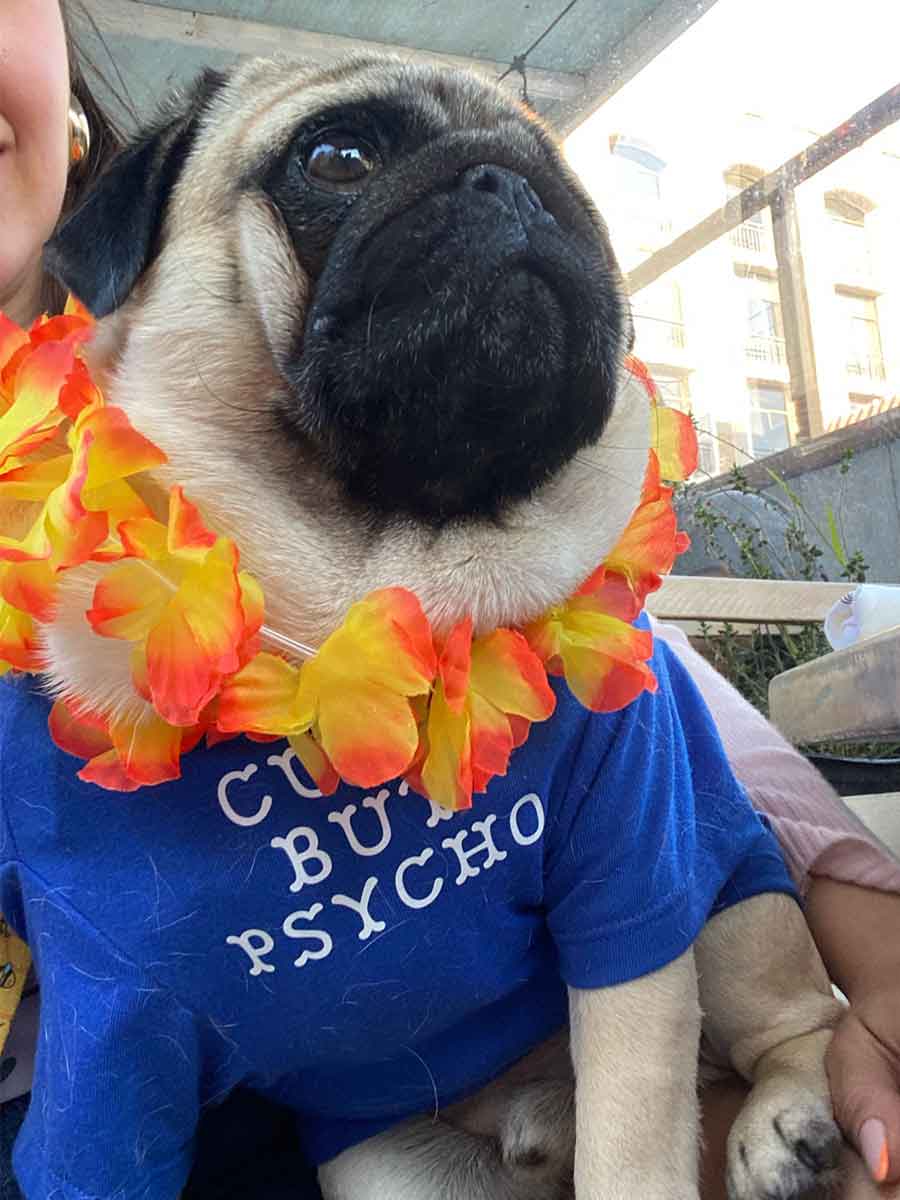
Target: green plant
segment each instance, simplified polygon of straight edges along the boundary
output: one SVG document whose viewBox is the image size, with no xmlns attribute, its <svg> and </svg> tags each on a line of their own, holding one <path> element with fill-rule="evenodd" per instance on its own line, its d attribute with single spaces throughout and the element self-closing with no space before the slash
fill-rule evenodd
<svg viewBox="0 0 900 1200">
<path fill-rule="evenodd" d="M 829 503 L 822 517 L 812 513 L 794 489 L 773 471 L 765 470 L 772 487 L 753 487 L 741 466 L 734 467 L 728 477 L 729 490 L 755 498 L 755 504 L 778 519 L 772 523 L 782 529 L 777 540 L 757 521 L 724 513 L 705 495 L 688 486 L 680 492 L 679 505 L 692 517 L 695 530 L 702 536 L 707 554 L 720 563 L 728 574 L 733 574 L 736 559 L 740 576 L 759 579 L 828 580 L 825 548 L 830 549 L 839 567 L 838 578 L 853 584 L 865 582 L 868 568 L 862 549 L 847 547 L 842 518 L 844 495 L 853 460 L 852 451 L 848 449 L 840 463 L 840 485 L 834 509 Z M 727 623 L 717 628 L 701 624 L 702 647 L 705 656 L 753 706 L 768 716 L 768 686 L 773 676 L 827 654 L 830 648 L 820 625 L 790 626 L 778 623 L 746 629 Z M 830 745 L 817 747 L 822 752 L 847 756 L 892 757 L 900 752 L 899 746 Z"/>
</svg>

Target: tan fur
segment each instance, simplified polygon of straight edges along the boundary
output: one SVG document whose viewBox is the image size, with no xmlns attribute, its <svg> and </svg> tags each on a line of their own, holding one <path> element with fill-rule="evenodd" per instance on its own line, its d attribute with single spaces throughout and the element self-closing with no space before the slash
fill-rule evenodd
<svg viewBox="0 0 900 1200">
<path fill-rule="evenodd" d="M 91 361 L 111 403 L 122 405 L 138 429 L 166 450 L 171 463 L 157 475 L 162 487 L 180 481 L 213 527 L 238 541 L 244 566 L 258 577 L 266 593 L 268 623 L 294 639 L 316 647 L 339 623 L 350 604 L 375 588 L 399 584 L 414 591 L 439 629 L 470 613 L 479 629 L 528 621 L 569 595 L 610 551 L 637 501 L 649 438 L 646 397 L 638 384 L 624 375 L 617 406 L 603 438 L 536 494 L 495 523 L 447 527 L 438 534 L 407 521 L 376 529 L 363 525 L 332 482 L 309 463 L 304 473 L 273 417 L 274 403 L 285 386 L 272 361 L 272 349 L 287 334 L 288 304 L 306 302 L 309 286 L 288 248 L 278 219 L 262 199 L 234 204 L 235 180 L 278 146 L 303 115 L 327 104 L 401 92 L 406 85 L 435 90 L 430 112 L 439 117 L 446 75 L 379 61 L 363 61 L 312 79 L 296 66 L 253 61 L 237 72 L 198 139 L 189 170 L 176 187 L 162 252 L 120 311 L 102 323 Z M 63 616 L 45 635 L 52 687 L 60 694 L 79 697 L 104 711 L 142 710 L 128 682 L 128 648 L 93 637 L 80 615 L 89 605 L 95 574 L 87 571 L 64 579 Z M 521 113 L 475 82 L 480 120 L 522 129 Z M 234 273 L 241 279 L 241 303 L 233 305 Z"/>
<path fill-rule="evenodd" d="M 772 1197 L 824 1197 L 824 1192 L 810 1192 L 809 1155 L 836 1163 L 840 1142 L 831 1114 L 823 1052 L 841 1012 L 798 906 L 786 896 L 762 895 L 718 913 L 702 931 L 693 949 L 662 970 L 611 989 L 570 992 L 571 1042 L 564 1032 L 532 1053 L 477 1095 L 434 1116 L 410 1122 L 345 1152 L 319 1171 L 324 1200 L 558 1200 L 697 1200 L 697 1093 L 699 1037 L 703 1013 L 703 1075 L 733 1068 L 754 1086 L 734 1125 L 728 1147 L 728 1193 L 731 1200 L 768 1200 Z M 478 1187 L 473 1189 L 470 1168 L 477 1164 Z"/>
<path fill-rule="evenodd" d="M 376 587 L 399 584 L 414 590 L 439 629 L 469 612 L 480 629 L 526 621 L 570 594 L 612 548 L 638 498 L 649 438 L 646 396 L 623 374 L 615 411 L 601 440 L 501 521 L 429 530 L 409 521 L 363 522 L 331 480 L 287 445 L 274 414 L 285 386 L 274 361 L 297 328 L 311 291 L 276 216 L 262 196 L 240 196 L 237 182 L 277 148 L 305 115 L 325 105 L 414 93 L 435 121 L 470 112 L 514 142 L 531 134 L 520 112 L 479 83 L 389 61 L 363 59 L 321 73 L 273 62 L 244 65 L 216 100 L 173 195 L 159 256 L 121 309 L 102 325 L 91 353 L 111 403 L 123 405 L 137 427 L 171 455 L 149 488 L 158 503 L 171 483 L 180 481 L 214 528 L 237 539 L 246 566 L 265 587 L 268 623 L 296 640 L 316 646 L 336 627 L 351 603 Z M 326 1200 L 559 1200 L 575 1191 L 581 1200 L 696 1200 L 696 1078 L 699 1028 L 698 977 L 693 950 L 659 972 L 610 990 L 571 993 L 572 1074 L 565 1033 L 478 1095 L 442 1114 L 413 1121 L 341 1155 L 320 1172 Z M 773 1129 L 777 1114 L 790 1110 L 799 1136 L 819 1119 L 827 1092 L 821 1065 L 824 1038 L 835 1016 L 804 924 L 795 906 L 764 896 L 715 918 L 698 942 L 699 995 L 708 1012 L 711 1045 L 756 1083 L 732 1157 L 742 1167 L 741 1137 L 753 1137 L 753 1159 L 743 1176 L 735 1166 L 733 1197 L 758 1200 L 779 1172 L 794 1168 L 796 1155 Z M 100 567 L 65 577 L 62 616 L 46 635 L 53 687 L 108 712 L 140 711 L 129 681 L 128 644 L 93 637 L 83 619 Z"/>
</svg>

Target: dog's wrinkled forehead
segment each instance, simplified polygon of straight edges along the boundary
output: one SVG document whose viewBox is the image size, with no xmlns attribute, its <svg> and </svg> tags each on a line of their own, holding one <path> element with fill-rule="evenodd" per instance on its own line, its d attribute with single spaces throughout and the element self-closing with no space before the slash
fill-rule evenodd
<svg viewBox="0 0 900 1200">
<path fill-rule="evenodd" d="M 358 57 L 326 70 L 278 60 L 251 60 L 228 77 L 222 85 L 203 98 L 205 112 L 197 128 L 190 165 L 191 210 L 186 219 L 196 222 L 198 201 L 202 199 L 215 209 L 227 204 L 235 189 L 250 187 L 306 127 L 345 123 L 373 117 L 394 132 L 405 152 L 452 133 L 477 131 L 496 136 L 512 157 L 559 169 L 559 158 L 549 134 L 514 101 L 465 73 L 383 58 Z"/>
</svg>

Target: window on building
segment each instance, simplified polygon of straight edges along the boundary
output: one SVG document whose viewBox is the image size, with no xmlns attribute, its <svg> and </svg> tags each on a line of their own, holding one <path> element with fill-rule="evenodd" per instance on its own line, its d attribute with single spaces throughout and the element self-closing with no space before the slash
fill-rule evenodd
<svg viewBox="0 0 900 1200">
<path fill-rule="evenodd" d="M 771 228 L 768 210 L 764 209 L 751 215 L 729 235 L 732 245 L 739 249 L 757 254 L 769 252 L 772 248 Z M 724 176 L 727 198 L 731 199 L 759 181 L 766 174 L 760 167 L 738 164 L 726 171 Z"/>
<path fill-rule="evenodd" d="M 677 408 L 685 412 L 691 412 L 690 388 L 687 377 L 683 375 L 662 373 L 657 370 L 652 374 L 658 389 L 662 403 L 667 406 Z"/>
<path fill-rule="evenodd" d="M 647 362 L 655 364 L 678 363 L 678 356 L 673 357 L 673 353 L 684 349 L 685 341 L 681 290 L 676 281 L 662 280 L 641 291 L 634 299 L 633 315 L 636 340 L 635 349 L 637 354 Z"/>
<path fill-rule="evenodd" d="M 787 449 L 790 445 L 790 431 L 787 407 L 787 397 L 785 388 L 765 383 L 753 383 L 749 390 L 750 414 L 750 440 L 753 456 L 762 457 Z"/>
<path fill-rule="evenodd" d="M 853 281 L 870 273 L 870 262 L 866 218 L 873 206 L 870 201 L 861 196 L 842 191 L 828 193 L 825 200 L 826 211 L 831 221 L 832 243 L 834 259 L 834 279 Z"/>
<path fill-rule="evenodd" d="M 613 135 L 610 139 L 610 151 L 619 163 L 621 176 L 628 190 L 637 198 L 657 204 L 662 198 L 662 174 L 667 163 L 645 143 L 638 139 L 621 135 Z"/>
<path fill-rule="evenodd" d="M 783 366 L 786 362 L 785 353 L 784 330 L 777 277 L 751 271 L 743 277 L 745 292 L 745 308 L 747 324 L 747 336 L 745 351 L 749 363 Z"/>
<path fill-rule="evenodd" d="M 877 306 L 877 302 L 873 297 L 839 290 L 836 294 L 842 313 L 842 323 L 845 341 L 845 360 L 848 374 L 857 379 L 881 382 L 885 377 L 885 373 Z"/>
<path fill-rule="evenodd" d="M 698 459 L 698 468 L 701 476 L 715 477 L 719 474 L 721 469 L 719 452 L 717 444 L 711 435 L 701 432 L 698 437 L 699 454 Z"/>
</svg>

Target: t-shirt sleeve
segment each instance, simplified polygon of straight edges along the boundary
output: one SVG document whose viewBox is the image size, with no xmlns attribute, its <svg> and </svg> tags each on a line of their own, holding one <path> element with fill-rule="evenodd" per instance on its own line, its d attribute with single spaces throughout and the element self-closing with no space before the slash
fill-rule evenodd
<svg viewBox="0 0 900 1200">
<path fill-rule="evenodd" d="M 709 712 L 683 667 L 667 647 L 658 647 L 652 662 L 660 684 L 657 694 L 646 693 L 620 713 L 586 717 L 581 744 L 553 800 L 555 819 L 547 827 L 544 897 L 549 927 L 558 948 L 563 979 L 574 987 L 608 987 L 661 968 L 687 950 L 712 912 L 762 891 L 794 892 L 777 843 L 732 773 Z"/>
<path fill-rule="evenodd" d="M 176 1200 L 188 1176 L 198 1112 L 200 1057 L 195 1021 L 160 980 L 152 978 L 106 942 L 70 905 L 66 897 L 46 888 L 23 869 L 9 864 L 0 874 L 0 900 L 25 923 L 25 932 L 33 949 L 41 983 L 41 1016 L 33 1098 L 14 1151 L 14 1170 L 27 1200 Z"/>
</svg>

